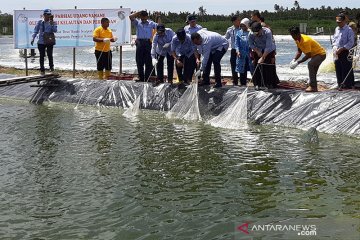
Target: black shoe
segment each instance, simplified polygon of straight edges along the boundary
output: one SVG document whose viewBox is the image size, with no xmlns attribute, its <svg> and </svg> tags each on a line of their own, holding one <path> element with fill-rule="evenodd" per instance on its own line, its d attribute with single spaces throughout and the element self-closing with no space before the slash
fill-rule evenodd
<svg viewBox="0 0 360 240">
<path fill-rule="evenodd" d="M 206 82 L 202 81 L 203 82 L 199 82 L 198 85 L 199 86 L 209 86 L 210 84 L 210 82 Z"/>
<path fill-rule="evenodd" d="M 177 87 L 179 90 L 187 88 L 186 87 L 186 86 L 184 82 L 182 82 L 178 84 Z"/>
<path fill-rule="evenodd" d="M 233 86 L 238 86 L 238 82 L 237 81 L 233 81 Z"/>
<path fill-rule="evenodd" d="M 50 72 L 54 72 L 54 68 L 50 68 L 49 72 L 50 70 Z"/>
</svg>

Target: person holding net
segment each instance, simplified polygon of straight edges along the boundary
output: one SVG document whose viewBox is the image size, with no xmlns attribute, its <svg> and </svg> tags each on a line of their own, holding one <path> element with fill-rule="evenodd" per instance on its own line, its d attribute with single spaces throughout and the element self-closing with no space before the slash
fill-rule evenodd
<svg viewBox="0 0 360 240">
<path fill-rule="evenodd" d="M 110 42 L 116 42 L 117 38 L 113 36 L 113 34 L 110 28 L 109 27 L 109 19 L 107 18 L 102 18 L 101 21 L 101 26 L 98 27 L 94 30 L 93 35 L 93 40 L 95 43 L 95 53 L 97 64 L 98 77 L 100 80 L 107 79 L 110 75 L 112 67 L 112 53 L 110 49 Z M 105 76 L 104 73 L 104 69 L 105 71 Z"/>
</svg>

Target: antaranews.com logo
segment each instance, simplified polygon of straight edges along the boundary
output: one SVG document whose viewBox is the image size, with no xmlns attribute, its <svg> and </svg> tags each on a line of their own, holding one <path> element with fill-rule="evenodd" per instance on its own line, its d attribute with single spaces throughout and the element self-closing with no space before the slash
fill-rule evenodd
<svg viewBox="0 0 360 240">
<path fill-rule="evenodd" d="M 291 225 L 271 224 L 252 224 L 248 222 L 237 227 L 237 230 L 247 235 L 258 232 L 294 232 L 294 235 L 301 236 L 316 236 L 317 234 L 317 230 L 316 225 L 309 225 L 295 224 Z"/>
</svg>

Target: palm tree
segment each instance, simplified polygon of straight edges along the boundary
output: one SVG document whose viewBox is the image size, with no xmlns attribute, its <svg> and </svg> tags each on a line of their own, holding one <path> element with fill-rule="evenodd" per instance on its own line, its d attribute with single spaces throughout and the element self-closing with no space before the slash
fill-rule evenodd
<svg viewBox="0 0 360 240">
<path fill-rule="evenodd" d="M 202 6 L 200 6 L 198 10 L 199 10 L 199 15 L 202 16 L 206 15 L 206 9 Z"/>
<path fill-rule="evenodd" d="M 300 6 L 298 1 L 295 1 L 294 4 L 295 9 L 300 9 Z"/>
</svg>

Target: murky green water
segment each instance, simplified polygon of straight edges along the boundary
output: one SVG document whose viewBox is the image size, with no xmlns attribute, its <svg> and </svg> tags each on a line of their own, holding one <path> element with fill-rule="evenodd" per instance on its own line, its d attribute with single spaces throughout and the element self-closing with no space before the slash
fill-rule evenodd
<svg viewBox="0 0 360 240">
<path fill-rule="evenodd" d="M 0 239 L 234 239 L 251 238 L 235 229 L 246 221 L 267 223 L 286 219 L 290 224 L 311 221 L 317 225 L 317 237 L 303 237 L 298 239 L 360 239 L 360 139 L 320 134 L 320 144 L 311 146 L 301 142 L 304 131 L 276 127 L 252 126 L 247 130 L 239 131 L 223 130 L 204 125 L 170 121 L 165 118 L 163 113 L 152 111 L 143 112 L 137 120 L 129 120 L 121 116 L 122 110 L 80 106 L 76 111 L 73 105 L 52 105 L 38 106 L 23 102 L 0 100 L 0 156 Z M 297 239 L 296 233 L 258 233 L 254 239 Z"/>
</svg>

